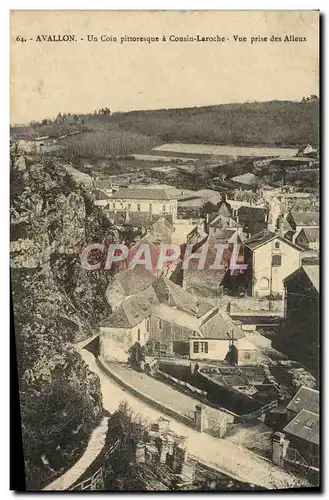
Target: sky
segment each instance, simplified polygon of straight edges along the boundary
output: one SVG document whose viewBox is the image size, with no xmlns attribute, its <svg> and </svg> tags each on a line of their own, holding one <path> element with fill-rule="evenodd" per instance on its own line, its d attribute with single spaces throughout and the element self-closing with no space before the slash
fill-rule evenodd
<svg viewBox="0 0 329 500">
<path fill-rule="evenodd" d="M 319 80 L 318 65 L 318 13 L 313 11 L 121 11 L 15 11 L 11 15 L 11 123 L 26 123 L 32 120 L 55 117 L 59 112 L 88 113 L 105 106 L 114 111 L 186 107 L 250 101 L 297 100 L 312 94 L 318 95 Z M 169 42 L 169 35 L 180 36 L 225 36 L 226 42 Z M 77 42 L 35 42 L 37 35 L 59 35 L 74 34 Z M 120 36 L 159 36 L 161 42 L 149 44 L 144 42 L 120 43 Z M 287 36 L 307 37 L 305 42 L 270 42 L 271 36 L 283 39 Z M 99 41 L 102 35 L 119 38 L 117 43 Z M 250 43 L 250 37 L 267 37 L 268 41 Z M 98 37 L 98 42 L 87 42 L 87 34 Z M 234 35 L 247 38 L 247 42 L 234 42 Z M 17 37 L 26 38 L 26 42 L 16 41 Z"/>
</svg>

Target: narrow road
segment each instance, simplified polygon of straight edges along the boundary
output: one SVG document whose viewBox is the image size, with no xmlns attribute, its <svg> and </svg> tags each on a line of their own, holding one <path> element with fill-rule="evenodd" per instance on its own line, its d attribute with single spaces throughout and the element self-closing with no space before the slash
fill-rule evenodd
<svg viewBox="0 0 329 500">
<path fill-rule="evenodd" d="M 187 452 L 198 460 L 239 481 L 270 489 L 287 488 L 302 486 L 301 481 L 287 472 L 244 448 L 232 444 L 225 440 L 217 439 L 207 434 L 197 432 L 189 427 L 170 418 L 171 424 L 171 429 L 176 433 L 187 438 Z M 103 405 L 105 409 L 111 412 L 115 411 L 121 401 L 126 401 L 132 409 L 146 420 L 153 421 L 162 417 L 169 418 L 169 417 L 156 410 L 124 390 L 105 374 L 97 364 L 94 355 L 87 350 L 83 349 L 79 351 L 82 357 L 92 371 L 99 375 L 103 397 Z"/>
<path fill-rule="evenodd" d="M 67 471 L 61 476 L 45 487 L 42 491 L 61 491 L 68 490 L 82 475 L 93 462 L 101 451 L 104 445 L 108 428 L 108 417 L 104 417 L 98 427 L 95 428 L 91 435 L 87 448 L 79 460 Z"/>
</svg>

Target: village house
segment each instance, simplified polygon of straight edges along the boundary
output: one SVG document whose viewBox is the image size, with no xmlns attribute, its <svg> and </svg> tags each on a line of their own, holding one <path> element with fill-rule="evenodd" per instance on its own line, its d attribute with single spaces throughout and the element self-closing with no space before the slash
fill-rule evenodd
<svg viewBox="0 0 329 500">
<path fill-rule="evenodd" d="M 300 411 L 305 410 L 318 414 L 319 412 L 319 391 L 305 386 L 301 386 L 298 390 L 294 397 L 290 401 L 286 408 L 287 412 L 287 420 L 290 421 L 298 415 Z"/>
<path fill-rule="evenodd" d="M 293 352 L 298 358 L 303 360 L 308 364 L 318 368 L 319 342 L 319 311 L 320 303 L 319 299 L 320 283 L 320 278 L 319 265 L 314 264 L 312 265 L 303 265 L 285 278 L 283 283 L 285 288 L 285 321 L 283 325 L 284 337 L 287 347 L 291 346 Z"/>
<path fill-rule="evenodd" d="M 289 446 L 287 452 L 287 456 L 290 460 L 310 465 L 318 468 L 320 455 L 319 448 L 319 391 L 303 386 L 302 386 L 287 406 L 287 412 L 288 424 L 284 427 L 283 431 L 286 435 L 286 439 L 289 440 Z"/>
<path fill-rule="evenodd" d="M 205 301 L 200 300 L 166 278 L 160 277 L 149 286 L 140 292 L 124 299 L 116 310 L 107 318 L 101 322 L 99 339 L 100 353 L 104 359 L 109 360 L 126 361 L 129 348 L 137 342 L 146 347 L 147 354 L 151 356 L 164 357 L 184 356 L 193 359 L 204 359 L 225 360 L 229 356 L 232 338 L 237 341 L 244 336 L 241 326 L 235 322 L 225 313 Z"/>
<path fill-rule="evenodd" d="M 116 274 L 110 282 L 105 293 L 106 298 L 113 312 L 118 308 L 125 299 L 142 291 L 149 287 L 157 279 L 153 274 L 148 271 L 144 265 L 139 265 L 132 269 L 133 268 L 127 269 Z"/>
<path fill-rule="evenodd" d="M 296 232 L 296 236 L 303 228 L 319 228 L 319 212 L 299 211 L 292 211 L 287 214 L 286 219 L 290 226 L 292 230 Z"/>
<path fill-rule="evenodd" d="M 200 217 L 207 213 L 217 213 L 217 207 L 223 200 L 222 194 L 214 190 L 208 189 L 203 189 L 196 191 L 186 191 L 178 197 L 178 212 L 181 217 Z"/>
<path fill-rule="evenodd" d="M 224 217 L 231 217 L 233 212 L 231 204 L 227 201 L 227 198 L 225 194 L 221 196 L 223 197 L 222 198 L 221 200 L 217 205 L 217 214 Z"/>
<path fill-rule="evenodd" d="M 295 243 L 299 246 L 307 250 L 320 250 L 320 227 L 303 227 L 295 239 Z"/>
<path fill-rule="evenodd" d="M 208 214 L 206 215 L 205 228 L 206 230 L 209 235 L 210 236 L 214 235 L 218 230 L 236 228 L 237 224 L 235 220 L 229 216 L 225 216 L 220 214 L 215 216 L 216 217 L 211 217 L 210 218 Z"/>
<path fill-rule="evenodd" d="M 165 189 L 131 188 L 122 188 L 114 193 L 109 201 L 108 206 L 107 213 L 109 217 L 114 223 L 122 225 L 130 225 L 134 227 L 138 227 L 148 225 L 152 225 L 159 217 L 165 217 L 172 222 L 177 219 L 177 199 Z"/>
<path fill-rule="evenodd" d="M 200 329 L 203 338 L 189 338 L 189 357 L 193 360 L 208 360 L 206 359 L 224 360 L 229 361 L 231 354 L 231 346 L 235 343 L 235 349 L 238 350 L 239 346 L 238 341 L 244 337 L 244 334 L 241 328 L 233 322 L 229 316 L 216 308 L 210 316 L 201 324 Z M 242 360 L 242 352 L 241 356 L 240 360 Z"/>
<path fill-rule="evenodd" d="M 266 229 L 267 229 L 268 219 L 268 209 L 260 207 L 244 206 L 240 206 L 237 210 L 236 208 L 234 215 L 238 225 L 243 227 L 243 231 L 250 237 Z"/>
<path fill-rule="evenodd" d="M 280 234 L 269 231 L 263 231 L 242 242 L 245 250 L 244 256 L 249 270 L 249 291 L 253 297 L 264 297 L 272 295 L 279 295 L 283 297 L 284 291 L 284 285 L 283 280 L 294 271 L 300 267 L 301 259 L 301 253 L 303 249 L 284 238 Z"/>
</svg>

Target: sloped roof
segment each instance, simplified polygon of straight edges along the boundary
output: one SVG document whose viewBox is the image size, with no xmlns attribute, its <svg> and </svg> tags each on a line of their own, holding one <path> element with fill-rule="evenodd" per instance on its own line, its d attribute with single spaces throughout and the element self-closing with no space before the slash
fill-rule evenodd
<svg viewBox="0 0 329 500">
<path fill-rule="evenodd" d="M 306 227 L 302 229 L 306 237 L 309 242 L 318 242 L 320 238 L 320 229 L 315 227 Z"/>
<path fill-rule="evenodd" d="M 248 247 L 253 250 L 254 249 L 270 241 L 276 237 L 277 237 L 277 235 L 270 231 L 264 230 L 254 235 L 250 238 L 244 241 L 244 245 Z"/>
<path fill-rule="evenodd" d="M 229 217 L 230 216 L 232 215 L 232 208 L 230 204 L 225 200 L 221 200 L 217 205 L 217 210 L 220 215 Z"/>
<path fill-rule="evenodd" d="M 229 241 L 237 232 L 234 228 L 230 229 L 228 228 L 224 228 L 226 229 L 221 229 L 217 231 L 211 236 L 208 238 L 207 242 L 208 244 L 225 243 Z"/>
<path fill-rule="evenodd" d="M 227 228 L 232 227 L 236 227 L 237 223 L 229 216 L 225 216 L 221 214 L 220 214 L 216 216 L 209 222 L 209 227 Z"/>
<path fill-rule="evenodd" d="M 95 200 L 104 200 L 111 199 L 111 195 L 110 197 L 104 190 L 100 189 L 96 189 L 93 191 L 94 197 L 95 195 Z"/>
<path fill-rule="evenodd" d="M 107 318 L 102 321 L 99 325 L 104 327 L 131 328 L 139 323 L 150 314 L 151 308 L 160 303 L 152 287 L 149 287 L 140 293 L 126 299 L 122 303 L 118 309 Z"/>
<path fill-rule="evenodd" d="M 267 213 L 267 209 L 265 208 L 258 207 L 244 206 L 240 206 L 237 211 L 239 217 L 239 221 L 242 222 L 263 222 L 265 221 L 265 217 Z"/>
<path fill-rule="evenodd" d="M 302 409 L 294 418 L 283 430 L 289 434 L 317 445 L 319 444 L 319 415 L 309 411 Z"/>
<path fill-rule="evenodd" d="M 113 194 L 112 199 L 130 199 L 151 200 L 171 200 L 166 189 L 129 188 L 122 188 Z"/>
<path fill-rule="evenodd" d="M 288 283 L 290 281 L 295 279 L 296 277 L 301 276 L 301 273 L 305 273 L 312 284 L 317 291 L 318 292 L 319 292 L 319 288 L 320 274 L 318 262 L 314 264 L 304 264 L 298 269 L 292 273 L 283 280 L 284 283 Z"/>
<path fill-rule="evenodd" d="M 253 343 L 249 341 L 244 338 L 241 338 L 235 343 L 235 347 L 239 350 L 239 349 L 244 350 L 257 350 L 258 348 Z"/>
<path fill-rule="evenodd" d="M 188 313 L 199 318 L 212 308 L 212 305 L 202 300 L 200 300 L 183 289 L 183 288 L 164 277 L 159 277 L 152 285 L 158 299 L 162 303 L 166 303 L 169 292 L 170 298 L 170 304 L 180 310 Z"/>
<path fill-rule="evenodd" d="M 298 250 L 303 251 L 303 248 L 299 247 L 298 245 L 294 244 L 289 240 L 279 235 L 268 230 L 263 230 L 243 242 L 245 246 L 246 246 L 252 250 L 253 250 L 263 245 L 276 238 L 285 243 L 291 246 L 292 246 Z"/>
<path fill-rule="evenodd" d="M 132 269 L 128 269 L 119 273 L 115 278 L 115 280 L 118 280 L 124 291 L 127 296 L 132 295 L 139 292 L 143 290 L 152 284 L 157 278 L 149 272 L 144 265 L 139 265 Z"/>
<path fill-rule="evenodd" d="M 258 179 L 258 177 L 252 173 L 247 173 L 231 178 L 232 181 L 242 184 L 249 185 L 254 185 L 257 183 Z"/>
<path fill-rule="evenodd" d="M 315 289 L 319 292 L 319 288 L 320 272 L 319 265 L 303 265 L 302 268 L 305 272 L 309 278 Z"/>
<path fill-rule="evenodd" d="M 319 224 L 319 212 L 298 212 L 293 211 L 292 210 L 291 215 L 294 221 L 297 226 L 318 226 Z"/>
<path fill-rule="evenodd" d="M 164 304 L 160 304 L 153 307 L 152 310 L 152 314 L 156 315 L 156 316 L 164 321 L 167 321 L 176 325 L 184 327 L 193 330 L 194 332 L 198 332 L 200 337 L 201 337 L 199 330 L 199 322 L 198 318 L 187 313 Z"/>
<path fill-rule="evenodd" d="M 244 337 L 244 333 L 239 329 L 233 325 L 231 321 L 224 317 L 222 313 L 218 311 L 217 313 L 208 320 L 203 323 L 200 329 L 204 337 L 208 339 L 229 340 L 229 336 L 231 337 L 233 332 L 235 341 L 240 339 L 240 338 Z"/>
<path fill-rule="evenodd" d="M 319 391 L 309 388 L 303 385 L 297 392 L 296 394 L 290 402 L 287 407 L 287 409 L 298 413 L 302 410 L 306 410 L 311 411 L 318 414 L 319 412 Z"/>
<path fill-rule="evenodd" d="M 170 241 L 170 237 L 173 233 L 174 229 L 173 225 L 165 218 L 164 217 L 160 217 L 153 225 L 151 229 L 151 233 L 154 237 L 155 239 L 160 241 L 163 243 L 169 243 Z"/>
</svg>

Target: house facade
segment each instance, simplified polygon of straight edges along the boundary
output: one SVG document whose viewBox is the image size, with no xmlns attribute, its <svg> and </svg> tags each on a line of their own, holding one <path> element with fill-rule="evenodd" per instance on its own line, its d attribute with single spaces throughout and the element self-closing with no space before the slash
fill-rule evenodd
<svg viewBox="0 0 329 500">
<path fill-rule="evenodd" d="M 266 297 L 270 295 L 284 295 L 284 279 L 300 267 L 302 249 L 279 235 L 268 231 L 264 231 L 257 234 L 253 237 L 243 242 L 245 249 L 245 258 L 250 270 L 249 281 L 249 285 L 252 297 Z"/>
<path fill-rule="evenodd" d="M 177 219 L 177 201 L 166 189 L 144 188 L 122 188 L 114 193 L 109 201 L 107 208 L 108 216 L 116 222 L 124 224 L 130 224 L 137 226 L 144 222 L 151 224 L 161 217 L 167 217 L 172 222 Z"/>
<path fill-rule="evenodd" d="M 240 325 L 235 324 L 228 315 L 212 305 L 197 299 L 185 291 L 179 286 L 163 278 L 159 278 L 149 287 L 133 296 L 126 298 L 116 310 L 100 324 L 100 335 L 99 343 L 101 356 L 106 360 L 126 361 L 129 348 L 137 342 L 146 347 L 146 355 L 160 357 L 182 356 L 191 359 L 205 359 L 224 360 L 228 357 L 232 340 L 237 341 L 244 336 Z M 198 341 L 197 347 L 193 342 Z"/>
</svg>

